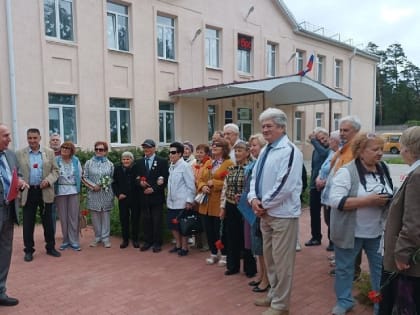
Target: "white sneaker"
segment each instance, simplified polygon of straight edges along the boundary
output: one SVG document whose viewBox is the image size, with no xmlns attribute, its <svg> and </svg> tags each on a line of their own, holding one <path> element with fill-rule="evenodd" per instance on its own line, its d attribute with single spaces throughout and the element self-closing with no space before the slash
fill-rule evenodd
<svg viewBox="0 0 420 315">
<path fill-rule="evenodd" d="M 217 265 L 220 267 L 225 267 L 227 263 L 226 260 L 227 256 L 226 255 L 222 255 Z"/>
<path fill-rule="evenodd" d="M 109 241 L 105 241 L 104 243 L 104 247 L 107 248 L 111 248 L 111 242 Z"/>
<path fill-rule="evenodd" d="M 299 244 L 301 243 L 297 243 L 296 246 L 296 252 L 300 252 L 302 249 L 301 245 Z"/>
<path fill-rule="evenodd" d="M 215 264 L 218 260 L 218 259 L 217 255 L 213 255 L 213 254 L 208 258 L 206 260 L 206 264 L 210 265 Z"/>
<path fill-rule="evenodd" d="M 91 247 L 96 247 L 100 241 L 97 241 L 96 239 L 92 241 L 89 245 Z"/>
</svg>

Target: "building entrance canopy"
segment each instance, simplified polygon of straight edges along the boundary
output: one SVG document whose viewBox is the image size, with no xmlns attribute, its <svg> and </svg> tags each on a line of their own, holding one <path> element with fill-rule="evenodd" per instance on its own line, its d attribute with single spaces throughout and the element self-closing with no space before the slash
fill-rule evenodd
<svg viewBox="0 0 420 315">
<path fill-rule="evenodd" d="M 178 96 L 192 98 L 205 98 L 209 100 L 234 97 L 262 93 L 264 94 L 264 103 L 267 99 L 274 105 L 282 105 L 310 103 L 333 102 L 339 102 L 350 101 L 351 98 L 305 76 L 293 75 L 252 81 L 236 82 L 228 84 L 222 84 L 197 88 L 180 90 L 169 92 L 170 97 Z"/>
</svg>

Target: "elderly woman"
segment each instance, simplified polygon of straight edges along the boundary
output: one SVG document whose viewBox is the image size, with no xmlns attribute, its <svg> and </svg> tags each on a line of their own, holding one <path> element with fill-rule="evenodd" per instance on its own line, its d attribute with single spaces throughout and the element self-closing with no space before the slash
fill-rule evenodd
<svg viewBox="0 0 420 315">
<path fill-rule="evenodd" d="M 61 145 L 60 150 L 61 154 L 56 157 L 57 164 L 59 168 L 59 177 L 55 185 L 55 202 L 58 209 L 63 238 L 63 242 L 59 248 L 63 251 L 69 247 L 76 251 L 81 251 L 79 240 L 79 213 L 80 209 L 79 204 L 79 198 L 82 169 L 79 159 L 74 155 L 75 151 L 75 147 L 73 143 L 68 140 Z"/>
<path fill-rule="evenodd" d="M 242 214 L 237 207 L 241 194 L 244 188 L 244 171 L 246 166 L 249 162 L 250 153 L 248 144 L 243 141 L 238 141 L 233 148 L 235 153 L 236 165 L 228 167 L 228 173 L 224 180 L 224 184 L 221 196 L 220 211 L 220 217 L 224 220 L 226 229 L 227 270 L 225 271 L 225 275 L 232 275 L 240 272 L 240 266 L 241 252 L 243 252 L 244 264 L 244 271 L 248 277 L 253 277 L 256 273 L 256 266 L 255 261 L 249 251 L 245 256 L 244 245 L 244 226 Z"/>
<path fill-rule="evenodd" d="M 189 141 L 185 141 L 184 143 L 183 141 L 184 148 L 183 159 L 191 166 L 192 166 L 197 163 L 195 156 L 193 155 L 194 149 L 193 143 Z"/>
<path fill-rule="evenodd" d="M 179 142 L 170 143 L 169 154 L 170 164 L 167 191 L 168 226 L 171 231 L 176 242 L 175 246 L 168 252 L 173 253 L 178 253 L 179 256 L 185 256 L 189 253 L 187 237 L 181 235 L 179 228 L 179 224 L 173 221 L 185 210 L 193 210 L 193 205 L 196 189 L 193 171 L 190 165 L 182 158 L 184 153 L 184 145 Z"/>
<path fill-rule="evenodd" d="M 135 176 L 133 171 L 134 157 L 131 152 L 123 152 L 121 156 L 121 165 L 116 166 L 113 176 L 112 188 L 115 195 L 118 200 L 119 210 L 119 215 L 123 240 L 120 246 L 121 249 L 125 248 L 129 245 L 130 225 L 130 217 L 131 219 L 131 235 L 132 243 L 134 248 L 139 248 L 138 236 L 139 232 L 139 210 L 136 203 L 136 198 L 135 187 L 136 183 Z"/>
<path fill-rule="evenodd" d="M 94 229 L 95 237 L 90 244 L 91 247 L 96 247 L 98 243 L 103 242 L 104 247 L 109 248 L 111 247 L 110 236 L 110 214 L 113 207 L 114 196 L 111 185 L 114 171 L 114 164 L 108 160 L 106 156 L 108 152 L 108 143 L 101 141 L 97 141 L 94 146 L 95 155 L 85 163 L 82 180 L 88 189 L 87 196 L 87 207 L 90 211 Z"/>
<path fill-rule="evenodd" d="M 212 142 L 212 159 L 207 161 L 204 165 L 203 170 L 200 175 L 197 187 L 197 191 L 206 194 L 206 200 L 199 205 L 199 213 L 204 216 L 205 230 L 207 235 L 208 243 L 211 252 L 211 256 L 206 259 L 206 263 L 211 265 L 218 262 L 218 266 L 226 266 L 226 252 L 224 248 L 221 249 L 221 256 L 219 261 L 218 254 L 218 248 L 216 248 L 216 242 L 220 237 L 220 203 L 221 193 L 228 167 L 233 165 L 233 163 L 229 157 L 230 150 L 229 143 L 223 139 Z"/>
<path fill-rule="evenodd" d="M 251 248 L 254 255 L 258 257 L 258 264 L 260 270 L 258 280 L 254 280 L 248 283 L 253 287 L 251 291 L 260 293 L 268 291 L 269 286 L 269 282 L 266 270 L 263 252 L 263 241 L 260 229 L 260 220 L 258 217 L 252 226 L 245 220 L 244 225 L 245 249 Z M 245 181 L 244 194 L 247 196 L 251 179 L 251 174 L 262 148 L 267 144 L 262 134 L 258 133 L 250 136 L 249 141 L 251 157 L 254 159 L 247 165 L 245 172 Z"/>
<path fill-rule="evenodd" d="M 393 309 L 398 314 L 420 314 L 420 264 L 419 260 L 420 238 L 420 196 L 419 192 L 420 182 L 420 126 L 411 127 L 404 131 L 400 139 L 401 145 L 401 149 L 400 153 L 403 159 L 409 166 L 408 173 L 401 187 L 395 196 L 390 206 L 385 231 L 385 243 L 382 282 L 387 282 L 392 272 L 399 272 L 398 276 L 392 279 L 389 285 L 385 287 L 382 293 L 383 297 L 380 303 L 379 315 L 389 315 L 394 314 Z M 402 293 L 404 301 L 400 301 L 397 293 Z M 413 259 L 415 252 L 417 256 L 417 265 Z"/>
<path fill-rule="evenodd" d="M 382 262 L 382 257 L 380 253 L 380 243 L 386 216 L 386 211 L 392 192 L 392 184 L 386 164 L 380 162 L 383 154 L 383 140 L 374 134 L 360 133 L 354 139 L 352 146 L 352 152 L 355 159 L 348 164 L 339 169 L 333 179 L 329 197 L 332 208 L 331 213 L 331 238 L 334 243 L 336 267 L 335 290 L 337 301 L 332 311 L 333 315 L 343 315 L 353 308 L 352 286 L 355 268 L 354 263 L 356 257 L 360 250 L 364 249 L 368 258 L 372 289 L 379 290 Z M 375 305 L 375 315 L 379 308 Z"/>
</svg>

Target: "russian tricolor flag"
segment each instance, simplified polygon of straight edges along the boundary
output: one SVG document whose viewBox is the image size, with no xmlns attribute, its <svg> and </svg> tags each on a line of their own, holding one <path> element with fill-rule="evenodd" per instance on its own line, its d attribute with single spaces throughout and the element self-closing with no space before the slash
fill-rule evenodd
<svg viewBox="0 0 420 315">
<path fill-rule="evenodd" d="M 303 76 L 307 75 L 305 74 L 311 71 L 313 66 L 314 60 L 314 54 L 311 54 L 311 55 L 306 66 L 306 69 L 304 70 L 299 71 L 298 74 L 298 75 Z"/>
</svg>

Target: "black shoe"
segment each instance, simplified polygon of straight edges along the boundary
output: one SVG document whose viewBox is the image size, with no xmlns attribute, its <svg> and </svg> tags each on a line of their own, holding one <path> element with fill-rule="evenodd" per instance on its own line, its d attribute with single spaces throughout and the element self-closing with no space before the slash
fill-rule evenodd
<svg viewBox="0 0 420 315">
<path fill-rule="evenodd" d="M 120 244 L 120 248 L 123 249 L 128 247 L 128 241 L 124 241 Z"/>
<path fill-rule="evenodd" d="M 329 245 L 327 246 L 326 251 L 329 251 L 330 252 L 334 251 L 334 246 L 332 242 L 329 242 Z"/>
<path fill-rule="evenodd" d="M 190 250 L 184 249 L 181 248 L 178 252 L 178 256 L 187 256 L 189 251 Z"/>
<path fill-rule="evenodd" d="M 248 283 L 249 286 L 257 286 L 261 283 L 261 279 L 260 281 L 256 281 L 254 280 Z"/>
<path fill-rule="evenodd" d="M 33 260 L 33 253 L 27 252 L 29 253 L 25 253 L 24 257 L 24 261 L 29 262 Z"/>
<path fill-rule="evenodd" d="M 154 246 L 153 249 L 153 253 L 157 253 L 161 251 L 161 247 L 159 246 Z"/>
<path fill-rule="evenodd" d="M 253 292 L 262 293 L 267 291 L 270 287 L 269 283 L 266 287 L 267 288 L 263 288 L 263 289 L 258 286 L 255 286 L 252 290 Z"/>
<path fill-rule="evenodd" d="M 305 243 L 305 246 L 317 246 L 321 245 L 321 241 L 319 240 L 313 239 L 313 238 L 311 239 Z"/>
<path fill-rule="evenodd" d="M 14 306 L 18 304 L 19 303 L 18 299 L 10 297 L 5 294 L 4 294 L 0 296 L 0 306 Z"/>
<path fill-rule="evenodd" d="M 145 243 L 140 249 L 140 251 L 143 251 L 141 252 L 149 250 L 151 248 L 151 244 Z"/>
<path fill-rule="evenodd" d="M 133 241 L 132 243 L 134 248 L 139 248 L 139 242 L 137 241 Z"/>
<path fill-rule="evenodd" d="M 226 270 L 224 274 L 227 276 L 232 275 L 239 273 L 239 271 L 227 270 Z"/>
<path fill-rule="evenodd" d="M 55 257 L 61 257 L 61 253 L 60 253 L 53 248 L 54 249 L 51 249 L 47 250 L 47 255 L 49 255 Z"/>
<path fill-rule="evenodd" d="M 169 253 L 177 253 L 181 251 L 181 248 L 179 247 L 174 246 L 173 248 L 169 250 Z"/>
</svg>

